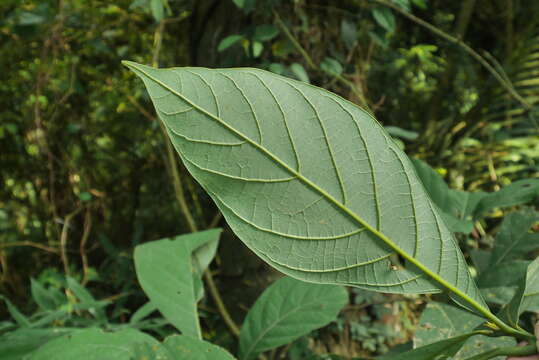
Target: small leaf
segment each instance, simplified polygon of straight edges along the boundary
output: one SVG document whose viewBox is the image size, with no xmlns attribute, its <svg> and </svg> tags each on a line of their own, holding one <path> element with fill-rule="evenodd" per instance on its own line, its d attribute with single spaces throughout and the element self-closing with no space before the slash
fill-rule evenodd
<svg viewBox="0 0 539 360">
<path fill-rule="evenodd" d="M 475 328 L 484 322 L 484 319 L 460 308 L 441 303 L 431 302 L 423 312 L 421 316 L 419 325 L 414 337 L 414 348 L 420 348 L 432 344 L 445 339 L 472 333 Z M 500 346 L 510 346 L 515 344 L 514 339 L 508 337 L 496 338 L 492 338 L 481 335 L 477 335 L 466 341 L 452 359 L 457 360 L 466 359 L 474 355 L 491 349 Z"/>
<path fill-rule="evenodd" d="M 395 126 L 385 126 L 386 131 L 392 136 L 412 141 L 417 139 L 419 135 L 417 132 L 408 130 Z"/>
<path fill-rule="evenodd" d="M 166 338 L 162 346 L 168 351 L 168 356 L 164 359 L 169 360 L 234 360 L 234 357 L 228 353 L 225 349 L 202 340 L 200 340 L 185 336 L 174 335 Z"/>
<path fill-rule="evenodd" d="M 394 33 L 396 26 L 395 18 L 392 12 L 389 8 L 385 7 L 377 7 L 372 9 L 372 14 L 376 22 L 389 33 Z"/>
<path fill-rule="evenodd" d="M 282 64 L 278 63 L 271 63 L 268 68 L 268 70 L 274 73 L 281 75 L 285 73 L 286 69 Z"/>
<path fill-rule="evenodd" d="M 24 327 L 30 327 L 31 324 L 28 318 L 20 312 L 16 306 L 8 299 L 0 294 L 0 300 L 4 300 L 6 304 L 7 309 L 11 317 L 16 321 L 19 326 Z"/>
<path fill-rule="evenodd" d="M 56 310 L 59 306 L 63 304 L 63 301 L 59 301 L 58 290 L 53 288 L 47 289 L 38 281 L 32 278 L 31 279 L 31 293 L 34 300 L 42 310 L 50 310 L 48 311 Z M 65 297 L 62 298 L 65 300 Z"/>
<path fill-rule="evenodd" d="M 218 52 L 222 52 L 229 48 L 244 38 L 242 35 L 233 34 L 224 38 L 219 44 L 218 47 Z"/>
<path fill-rule="evenodd" d="M 428 9 L 427 8 L 427 0 L 411 0 L 414 5 L 424 10 Z"/>
<path fill-rule="evenodd" d="M 411 7 L 410 0 L 392 0 L 392 2 L 396 4 L 403 9 L 409 12 L 411 11 Z"/>
<path fill-rule="evenodd" d="M 343 71 L 343 68 L 341 64 L 336 60 L 330 57 L 326 57 L 322 62 L 320 65 L 321 69 L 331 75 L 341 75 Z"/>
<path fill-rule="evenodd" d="M 88 192 L 81 192 L 79 195 L 79 199 L 84 202 L 90 201 L 92 199 L 92 195 Z"/>
<path fill-rule="evenodd" d="M 258 58 L 261 54 L 264 48 L 263 44 L 261 42 L 255 41 L 252 44 L 252 53 L 254 58 Z"/>
<path fill-rule="evenodd" d="M 233 0 L 237 7 L 241 9 L 246 13 L 250 13 L 256 6 L 256 0 Z"/>
<path fill-rule="evenodd" d="M 341 23 L 340 34 L 342 40 L 348 49 L 351 50 L 355 45 L 357 41 L 358 37 L 357 31 L 357 27 L 356 23 L 350 21 L 345 19 L 343 19 Z"/>
<path fill-rule="evenodd" d="M 264 42 L 269 41 L 276 37 L 279 33 L 279 29 L 276 27 L 272 25 L 260 25 L 255 28 L 255 32 L 253 38 L 253 39 L 257 41 Z"/>
<path fill-rule="evenodd" d="M 164 12 L 165 8 L 164 5 L 163 0 L 150 0 L 150 6 L 152 14 L 156 22 L 159 23 L 164 17 Z"/>
<path fill-rule="evenodd" d="M 206 231 L 195 233 L 154 241 L 137 246 L 134 253 L 135 266 L 138 279 L 149 300 L 154 304 L 167 320 L 185 335 L 201 338 L 200 326 L 198 321 L 197 302 L 201 287 L 200 273 L 201 273 L 199 265 L 194 265 L 192 259 L 193 252 L 209 243 L 219 241 L 220 228 Z"/>
<path fill-rule="evenodd" d="M 307 283 L 287 277 L 278 280 L 267 289 L 257 300 L 247 315 L 240 333 L 239 358 L 243 360 L 253 359 L 262 352 L 291 342 L 300 337 L 307 334 L 311 331 L 326 325 L 335 319 L 339 311 L 347 302 L 348 298 L 346 290 L 342 287 Z"/>
<path fill-rule="evenodd" d="M 297 79 L 306 83 L 310 83 L 310 80 L 308 75 L 305 69 L 301 64 L 298 63 L 294 63 L 290 65 L 290 69 L 293 74 L 295 75 Z"/>
</svg>

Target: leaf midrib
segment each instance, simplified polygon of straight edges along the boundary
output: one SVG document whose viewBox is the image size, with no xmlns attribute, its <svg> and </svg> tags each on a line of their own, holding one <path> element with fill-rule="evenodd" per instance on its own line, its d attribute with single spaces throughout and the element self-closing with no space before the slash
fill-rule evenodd
<svg viewBox="0 0 539 360">
<path fill-rule="evenodd" d="M 263 146 L 257 143 L 240 131 L 231 126 L 218 117 L 199 106 L 171 87 L 138 67 L 138 64 L 124 60 L 125 65 L 132 68 L 141 73 L 165 89 L 178 97 L 203 114 L 214 120 L 222 126 L 240 138 L 244 140 L 262 152 L 272 160 L 298 179 L 322 195 L 331 203 L 353 219 L 382 241 L 397 253 L 420 270 L 451 292 L 455 294 L 469 304 L 476 310 L 501 328 L 510 333 L 514 333 L 516 331 L 509 327 L 493 314 L 491 313 L 489 309 L 484 307 L 465 293 L 460 290 L 432 271 L 401 248 L 384 234 L 374 228 L 354 212 L 349 209 L 323 189 L 281 160 Z"/>
</svg>

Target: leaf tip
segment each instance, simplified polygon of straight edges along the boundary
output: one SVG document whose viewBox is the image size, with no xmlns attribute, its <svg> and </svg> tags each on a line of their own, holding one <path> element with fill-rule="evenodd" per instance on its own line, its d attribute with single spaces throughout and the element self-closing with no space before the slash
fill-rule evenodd
<svg viewBox="0 0 539 360">
<path fill-rule="evenodd" d="M 126 60 L 122 60 L 121 63 L 123 65 L 127 67 L 132 70 L 138 65 L 137 63 L 130 61 Z"/>
</svg>

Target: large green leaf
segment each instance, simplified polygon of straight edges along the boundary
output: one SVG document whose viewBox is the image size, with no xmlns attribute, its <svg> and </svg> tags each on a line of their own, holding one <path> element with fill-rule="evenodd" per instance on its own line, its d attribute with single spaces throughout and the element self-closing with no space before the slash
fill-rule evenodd
<svg viewBox="0 0 539 360">
<path fill-rule="evenodd" d="M 206 231 L 179 236 L 172 239 L 164 239 L 143 244 L 136 247 L 134 257 L 137 276 L 142 287 L 154 306 L 162 313 L 165 318 L 185 335 L 201 338 L 200 326 L 198 321 L 197 302 L 200 298 L 202 285 L 200 277 L 204 267 L 206 267 L 213 256 L 221 230 L 215 229 Z"/>
<path fill-rule="evenodd" d="M 462 335 L 473 333 L 475 328 L 481 324 L 485 320 L 465 310 L 441 303 L 431 302 L 427 306 L 421 316 L 419 326 L 414 336 L 414 347 L 420 348 L 450 338 L 458 337 Z M 464 359 L 500 346 L 510 346 L 515 344 L 514 339 L 507 337 L 497 338 L 493 338 L 482 335 L 477 335 L 465 340 L 459 348 L 454 347 L 455 353 L 451 355 L 453 359 L 457 360 Z"/>
<path fill-rule="evenodd" d="M 176 149 L 190 172 L 213 198 L 234 231 L 252 250 L 273 266 L 291 276 L 311 282 L 347 284 L 378 291 L 400 293 L 433 293 L 449 290 L 455 300 L 493 319 L 469 273 L 461 251 L 419 181 L 409 160 L 375 119 L 359 107 L 325 90 L 257 69 L 236 69 L 214 70 L 199 68 L 156 69 L 130 62 L 123 62 L 142 78 Z"/>
<path fill-rule="evenodd" d="M 342 287 L 330 285 L 311 284 L 286 277 L 280 279 L 270 286 L 258 299 L 247 315 L 240 334 L 240 359 L 245 360 L 253 359 L 262 352 L 291 342 L 315 329 L 322 327 L 335 319 L 339 311 L 347 302 L 348 298 L 346 290 Z"/>
<path fill-rule="evenodd" d="M 154 346 L 158 346 L 158 342 L 150 336 L 133 329 L 126 329 L 116 332 L 108 333 L 96 328 L 89 328 L 91 329 L 80 330 L 53 340 L 49 342 L 31 354 L 28 360 L 71 360 L 75 359 L 94 360 L 132 360 L 135 353 L 135 344 L 146 343 Z"/>
</svg>

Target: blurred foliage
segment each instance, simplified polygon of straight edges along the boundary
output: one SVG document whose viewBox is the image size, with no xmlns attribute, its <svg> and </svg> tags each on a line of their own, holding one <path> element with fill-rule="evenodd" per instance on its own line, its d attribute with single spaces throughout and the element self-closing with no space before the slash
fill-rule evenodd
<svg viewBox="0 0 539 360">
<path fill-rule="evenodd" d="M 188 220 L 182 218 L 175 185 L 185 192 L 189 208 L 200 230 L 221 223 L 215 207 L 179 164 L 170 162 L 167 144 L 141 84 L 119 64 L 122 59 L 163 66 L 258 67 L 321 86 L 371 110 L 410 155 L 430 163 L 452 189 L 466 191 L 496 191 L 518 180 L 539 177 L 539 2 L 516 0 L 465 0 L 459 3 L 437 0 L 314 0 L 93 0 L 2 0 L 0 9 L 0 153 L 0 293 L 27 313 L 48 302 L 36 300 L 36 279 L 54 289 L 50 302 L 64 302 L 56 292 L 66 293 L 66 278 L 89 287 L 97 299 L 113 298 L 107 309 L 107 317 L 120 321 L 146 301 L 135 279 L 132 258 L 133 247 L 141 242 L 192 231 Z M 224 235 L 218 258 L 218 282 L 235 318 L 242 318 L 253 300 L 273 275 L 228 232 Z M 388 345 L 406 341 L 381 325 L 366 329 L 352 317 L 339 324 L 362 344 L 362 352 L 385 352 Z M 412 14 L 471 46 L 525 101 L 516 101 L 483 64 L 468 54 L 460 42 L 452 43 L 399 11 Z M 467 247 L 499 225 L 500 209 L 477 221 L 463 242 Z M 389 319 L 376 315 L 371 313 L 357 315 L 363 320 L 407 328 L 418 322 L 418 314 Z M 209 303 L 204 328 L 210 337 L 219 338 L 220 321 Z M 0 319 L 9 317 L 8 307 L 0 304 Z M 177 166 L 182 183 L 174 182 Z"/>
</svg>

